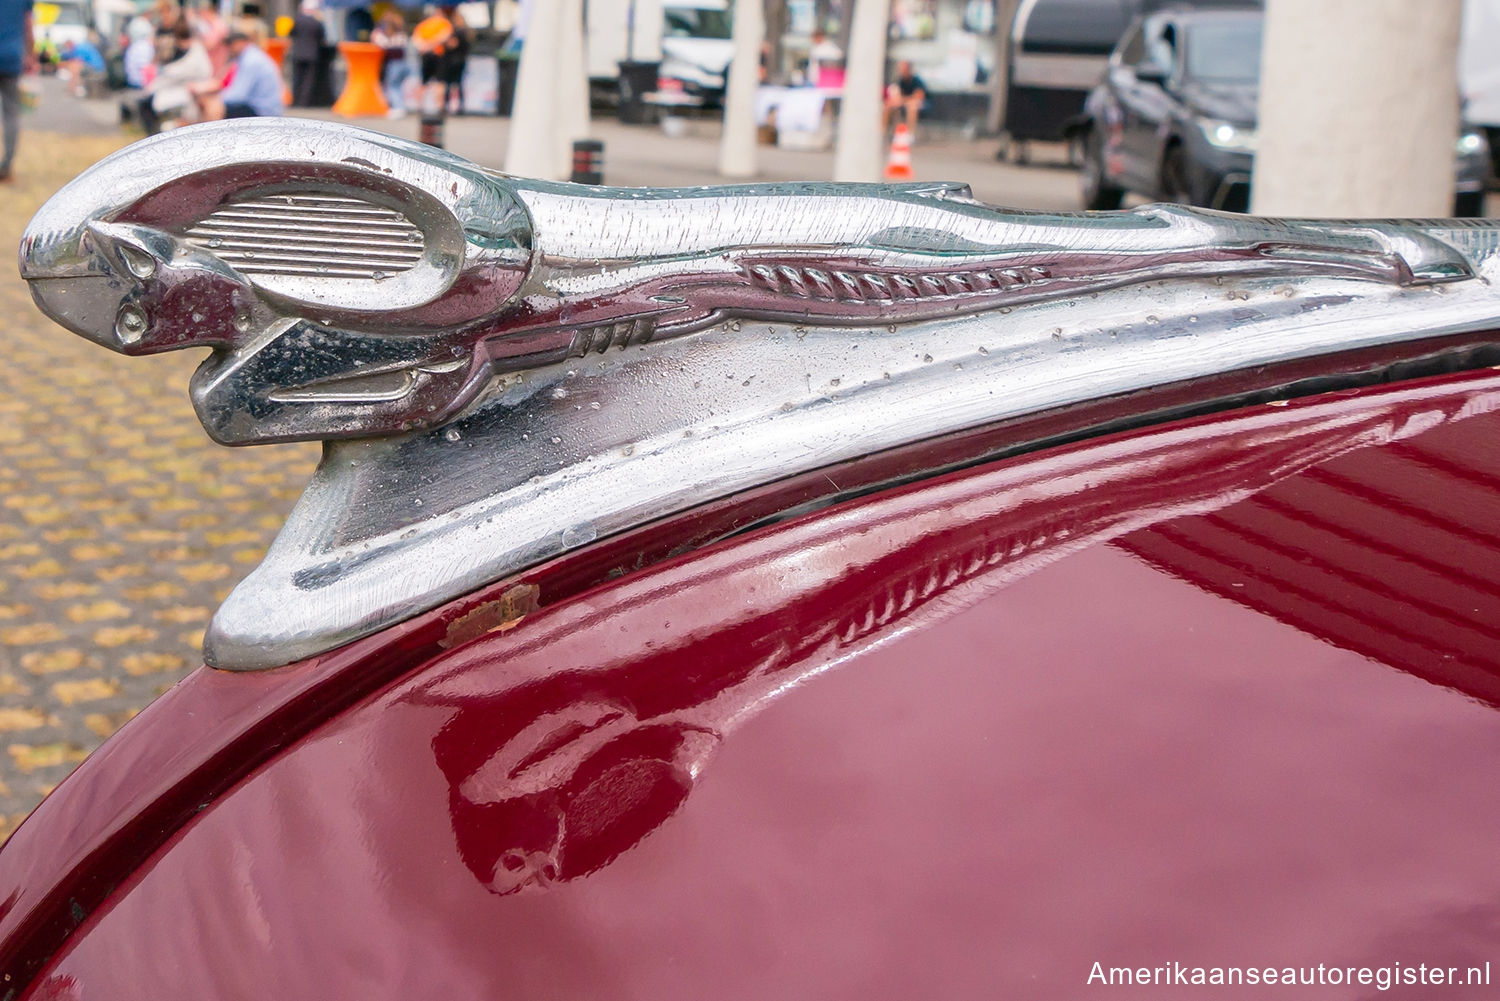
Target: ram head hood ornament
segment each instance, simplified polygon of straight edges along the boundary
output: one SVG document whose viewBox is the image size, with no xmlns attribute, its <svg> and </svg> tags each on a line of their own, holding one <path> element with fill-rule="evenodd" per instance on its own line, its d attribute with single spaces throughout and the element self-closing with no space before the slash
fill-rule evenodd
<svg viewBox="0 0 1500 1001">
<path fill-rule="evenodd" d="M 31 222 L 21 246 L 21 270 L 41 308 L 65 327 L 127 355 L 203 346 L 213 350 L 192 381 L 191 397 L 209 434 L 225 444 L 380 435 L 444 425 L 476 400 L 495 374 L 703 329 L 726 319 L 755 318 L 828 325 L 902 323 L 968 314 L 1163 277 L 1321 273 L 1405 285 L 1469 278 L 1472 267 L 1453 247 L 1418 230 L 1366 223 L 1335 225 L 1258 220 L 1159 206 L 1105 216 L 1009 213 L 978 203 L 959 185 L 778 184 L 686 189 L 622 189 L 543 183 L 491 173 L 439 150 L 335 124 L 263 119 L 181 129 L 136 144 L 94 166 L 55 195 Z"/>
<path fill-rule="evenodd" d="M 24 234 L 20 268 L 41 308 L 64 326 L 126 355 L 202 346 L 208 354 L 191 381 L 191 399 L 211 436 L 228 444 L 324 438 L 324 460 L 267 555 L 216 611 L 203 643 L 207 663 L 236 670 L 270 667 L 317 654 L 529 569 L 568 550 L 789 477 L 850 490 L 845 466 L 930 441 L 979 441 L 1005 422 L 1235 372 L 1273 388 L 1285 364 L 1445 337 L 1434 358 L 1489 365 L 1500 320 L 1500 227 L 1488 222 L 1284 222 L 1162 206 L 1100 214 L 1024 214 L 980 204 L 960 185 L 779 184 L 670 189 L 587 187 L 501 176 L 432 148 L 330 123 L 254 119 L 185 128 L 132 145 L 80 175 L 42 208 Z"/>
</svg>

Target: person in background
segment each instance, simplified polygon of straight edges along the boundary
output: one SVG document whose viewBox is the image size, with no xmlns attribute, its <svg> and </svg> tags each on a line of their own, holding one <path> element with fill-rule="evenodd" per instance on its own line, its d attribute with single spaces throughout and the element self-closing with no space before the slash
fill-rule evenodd
<svg viewBox="0 0 1500 1001">
<path fill-rule="evenodd" d="M 371 36 L 375 26 L 375 21 L 368 7 L 362 6 L 357 6 L 350 9 L 345 16 L 344 33 L 345 40 L 352 41 L 366 42 L 371 41 Z"/>
<path fill-rule="evenodd" d="M 318 0 L 302 0 L 290 34 L 290 56 L 292 63 L 292 73 L 293 107 L 312 107 L 317 87 L 319 63 L 326 40 L 323 22 L 318 18 L 319 5 Z"/>
<path fill-rule="evenodd" d="M 275 61 L 246 34 L 238 31 L 231 33 L 227 39 L 232 71 L 226 84 L 213 83 L 196 85 L 192 89 L 199 105 L 202 120 L 209 121 L 231 118 L 276 117 L 282 114 L 282 78 Z"/>
<path fill-rule="evenodd" d="M 405 113 L 402 86 L 411 74 L 411 68 L 407 61 L 406 50 L 408 39 L 404 22 L 400 14 L 394 10 L 386 12 L 371 35 L 371 42 L 381 47 L 383 51 L 381 78 L 391 110 L 390 116 L 394 118 L 400 117 Z"/>
<path fill-rule="evenodd" d="M 254 44 L 262 49 L 266 49 L 266 43 L 270 36 L 270 27 L 267 23 L 259 14 L 258 6 L 252 4 L 247 4 L 241 14 L 234 20 L 232 30 L 248 35 Z"/>
<path fill-rule="evenodd" d="M 137 115 L 148 136 L 157 134 L 165 117 L 179 115 L 194 104 L 191 86 L 213 79 L 212 65 L 203 44 L 193 37 L 186 20 L 179 18 L 166 39 L 166 51 L 175 57 L 161 67 L 137 105 Z"/>
<path fill-rule="evenodd" d="M 420 59 L 420 76 L 423 87 L 422 112 L 439 111 L 444 108 L 446 87 L 444 75 L 444 55 L 453 41 L 454 27 L 450 16 L 455 8 L 451 6 L 442 6 L 433 14 L 419 22 L 412 33 L 412 44 Z"/>
<path fill-rule="evenodd" d="M 46 74 L 54 73 L 60 61 L 58 45 L 44 32 L 40 37 L 36 37 L 34 42 L 33 51 L 38 67 L 38 72 Z"/>
<path fill-rule="evenodd" d="M 455 8 L 446 8 L 452 27 L 452 39 L 443 55 L 442 77 L 444 84 L 444 102 L 450 114 L 459 114 L 463 113 L 463 77 L 471 46 L 471 33 L 460 11 Z"/>
<path fill-rule="evenodd" d="M 910 61 L 902 60 L 898 65 L 897 80 L 886 89 L 884 112 L 884 128 L 890 130 L 892 118 L 899 112 L 904 113 L 906 126 L 914 132 L 919 112 L 926 98 L 926 88 L 921 78 L 915 75 Z"/>
<path fill-rule="evenodd" d="M 129 22 L 126 33 L 128 40 L 124 55 L 124 72 L 127 88 L 142 90 L 150 83 L 148 72 L 155 62 L 156 53 L 153 27 L 145 17 L 137 16 Z"/>
<path fill-rule="evenodd" d="M 174 29 L 181 14 L 180 10 L 175 0 L 156 0 L 153 6 L 153 12 L 151 16 L 158 29 L 164 31 L 170 31 Z"/>
<path fill-rule="evenodd" d="M 3 123 L 3 147 L 0 151 L 0 182 L 12 179 L 12 166 L 18 142 L 21 110 L 20 79 L 23 73 L 35 73 L 37 68 L 32 28 L 32 0 L 0 0 L 0 119 Z"/>
<path fill-rule="evenodd" d="M 61 68 L 66 69 L 74 96 L 87 97 L 89 80 L 101 81 L 107 69 L 104 57 L 96 40 L 97 34 L 91 30 L 88 38 L 81 42 L 65 42 L 59 54 Z"/>
<path fill-rule="evenodd" d="M 251 45 L 265 52 L 270 34 L 269 28 L 264 21 L 256 17 L 242 17 L 236 19 L 236 25 L 230 34 L 241 34 L 247 36 Z M 280 71 L 278 66 L 278 76 Z"/>
<path fill-rule="evenodd" d="M 215 78 L 222 75 L 229 59 L 227 40 L 229 29 L 213 2 L 205 2 L 199 8 L 187 10 L 187 18 L 194 35 L 203 45 L 210 59 Z"/>
<path fill-rule="evenodd" d="M 816 31 L 812 35 L 806 74 L 806 83 L 810 86 L 818 87 L 825 86 L 823 80 L 826 75 L 830 80 L 829 86 L 841 86 L 845 55 L 841 48 L 820 29 Z M 834 78 L 838 80 L 837 84 L 833 83 Z"/>
</svg>

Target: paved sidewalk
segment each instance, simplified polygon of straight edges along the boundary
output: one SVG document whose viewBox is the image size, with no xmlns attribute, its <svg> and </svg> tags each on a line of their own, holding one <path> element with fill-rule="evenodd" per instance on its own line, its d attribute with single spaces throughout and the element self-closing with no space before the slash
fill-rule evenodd
<svg viewBox="0 0 1500 1001">
<path fill-rule="evenodd" d="M 14 182 L 0 186 L 0 435 L 0 835 L 8 832 L 85 754 L 199 662 L 202 631 L 214 606 L 259 559 L 312 471 L 320 450 L 315 444 L 228 450 L 209 441 L 186 399 L 188 376 L 201 358 L 193 351 L 128 360 L 60 329 L 36 309 L 13 261 L 22 228 L 47 196 L 95 160 L 125 144 L 125 137 L 44 134 L 23 132 Z"/>
</svg>

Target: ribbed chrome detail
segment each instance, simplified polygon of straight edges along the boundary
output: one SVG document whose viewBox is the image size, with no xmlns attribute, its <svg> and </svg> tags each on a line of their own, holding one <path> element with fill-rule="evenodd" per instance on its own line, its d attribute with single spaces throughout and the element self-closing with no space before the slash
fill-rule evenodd
<svg viewBox="0 0 1500 1001">
<path fill-rule="evenodd" d="M 399 212 L 361 199 L 328 194 L 299 193 L 259 197 L 228 204 L 191 226 L 184 236 L 245 274 L 289 275 L 378 280 L 412 269 L 421 259 L 424 248 L 423 233 Z"/>
</svg>

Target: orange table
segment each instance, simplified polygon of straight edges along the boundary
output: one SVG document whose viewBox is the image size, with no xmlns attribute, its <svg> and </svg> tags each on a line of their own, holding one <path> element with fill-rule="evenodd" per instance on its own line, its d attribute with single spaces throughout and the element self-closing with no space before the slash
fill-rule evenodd
<svg viewBox="0 0 1500 1001">
<path fill-rule="evenodd" d="M 342 92 L 332 109 L 334 113 L 344 117 L 384 116 L 390 110 L 380 88 L 380 72 L 383 60 L 383 48 L 370 42 L 346 42 L 339 43 L 338 48 L 344 57 L 346 66 L 346 82 Z"/>
<path fill-rule="evenodd" d="M 265 44 L 265 50 L 275 62 L 285 81 L 284 59 L 289 47 L 289 39 L 282 37 L 270 37 Z M 283 105 L 290 105 L 292 98 L 290 87 L 284 83 L 283 92 Z"/>
</svg>

